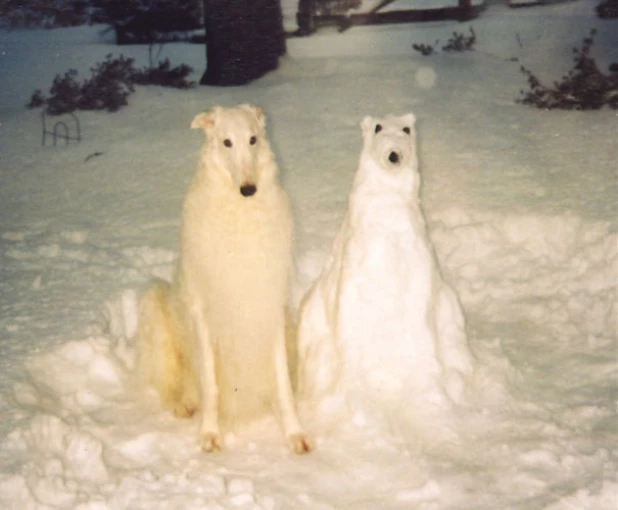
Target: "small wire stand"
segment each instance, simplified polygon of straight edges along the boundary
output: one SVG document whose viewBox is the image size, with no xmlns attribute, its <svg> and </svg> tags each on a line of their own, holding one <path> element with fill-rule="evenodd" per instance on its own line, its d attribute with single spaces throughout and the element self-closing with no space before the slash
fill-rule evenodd
<svg viewBox="0 0 618 510">
<path fill-rule="evenodd" d="M 58 138 L 65 140 L 65 145 L 69 144 L 71 140 L 81 142 L 81 129 L 79 120 L 75 114 L 71 113 L 66 114 L 72 118 L 72 123 L 68 122 L 74 127 L 75 135 L 73 136 L 68 124 L 63 121 L 56 121 L 51 129 L 48 129 L 46 120 L 47 116 L 44 111 L 41 113 L 42 123 L 42 146 L 46 146 L 46 139 L 49 134 L 53 140 L 53 146 L 56 146 Z"/>
</svg>

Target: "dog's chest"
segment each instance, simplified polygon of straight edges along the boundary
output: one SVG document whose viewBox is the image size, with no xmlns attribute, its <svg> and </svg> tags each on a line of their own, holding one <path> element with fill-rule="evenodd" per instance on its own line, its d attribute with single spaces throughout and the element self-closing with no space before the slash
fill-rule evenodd
<svg viewBox="0 0 618 510">
<path fill-rule="evenodd" d="M 213 198 L 205 197 L 189 197 L 183 220 L 183 255 L 193 259 L 192 266 L 211 285 L 222 278 L 238 280 L 238 285 L 265 285 L 269 281 L 280 279 L 280 274 L 288 270 L 288 261 L 291 256 L 291 246 L 292 226 L 289 208 L 284 196 L 272 196 L 244 198 L 239 195 L 239 199 L 226 200 L 218 197 Z"/>
</svg>

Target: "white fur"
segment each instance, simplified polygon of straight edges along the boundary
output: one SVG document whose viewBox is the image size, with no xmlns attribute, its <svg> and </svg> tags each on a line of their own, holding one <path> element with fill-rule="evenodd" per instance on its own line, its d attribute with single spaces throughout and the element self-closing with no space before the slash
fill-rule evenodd
<svg viewBox="0 0 618 510">
<path fill-rule="evenodd" d="M 213 451 L 222 447 L 221 427 L 231 428 L 257 417 L 273 407 L 280 417 L 283 429 L 291 448 L 299 454 L 309 451 L 311 446 L 298 419 L 289 378 L 285 339 L 285 314 L 292 263 L 293 222 L 287 197 L 277 180 L 277 167 L 266 136 L 264 114 L 257 106 L 241 105 L 235 108 L 216 107 L 195 117 L 191 127 L 204 129 L 206 137 L 198 168 L 184 203 L 178 268 L 173 283 L 156 282 L 142 297 L 140 316 L 140 334 L 144 369 L 160 394 L 164 405 L 181 417 L 201 409 L 200 438 L 203 451 Z"/>
<path fill-rule="evenodd" d="M 420 205 L 418 168 L 414 114 L 399 117 L 390 116 L 384 119 L 365 118 L 362 124 L 364 145 L 349 202 L 349 209 L 324 270 L 301 305 L 298 339 L 299 359 L 298 393 L 316 402 L 325 402 L 332 396 L 356 396 L 377 401 L 392 401 L 399 405 L 414 393 L 420 396 L 416 401 L 438 404 L 461 400 L 465 379 L 472 369 L 473 359 L 468 349 L 462 312 L 455 293 L 442 279 Z"/>
</svg>

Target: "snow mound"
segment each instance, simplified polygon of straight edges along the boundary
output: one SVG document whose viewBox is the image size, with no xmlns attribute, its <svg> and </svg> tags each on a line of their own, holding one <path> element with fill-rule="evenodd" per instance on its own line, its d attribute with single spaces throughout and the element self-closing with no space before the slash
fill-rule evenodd
<svg viewBox="0 0 618 510">
<path fill-rule="evenodd" d="M 14 383 L 10 399 L 22 417 L 0 444 L 2 459 L 11 459 L 0 475 L 0 506 L 7 508 L 130 509 L 166 507 L 263 509 L 278 508 L 355 508 L 358 486 L 364 479 L 375 488 L 363 492 L 363 504 L 378 508 L 487 508 L 514 503 L 523 491 L 535 501 L 542 500 L 550 487 L 568 486 L 569 490 L 552 496 L 552 510 L 575 508 L 611 508 L 615 497 L 615 449 L 609 432 L 615 423 L 615 412 L 604 398 L 616 377 L 615 357 L 607 356 L 615 339 L 616 307 L 616 234 L 611 223 L 585 221 L 571 215 L 515 217 L 451 208 L 432 216 L 430 232 L 446 279 L 461 294 L 468 325 L 468 336 L 476 354 L 475 380 L 485 376 L 485 393 L 499 396 L 495 399 L 477 398 L 469 409 L 457 408 L 451 420 L 434 420 L 430 433 L 453 441 L 436 445 L 423 439 L 429 428 L 426 422 L 415 425 L 411 417 L 423 417 L 409 403 L 387 406 L 384 398 L 350 403 L 358 410 L 340 430 L 324 430 L 314 415 L 304 413 L 309 430 L 317 435 L 317 451 L 301 462 L 290 458 L 271 423 L 247 432 L 247 437 L 228 440 L 229 450 L 219 456 L 204 456 L 195 441 L 194 422 L 175 419 L 161 410 L 156 396 L 137 387 L 133 377 L 134 352 L 131 338 L 136 328 L 136 291 L 128 289 L 103 304 L 104 323 L 99 334 L 66 342 L 53 349 L 34 353 L 25 364 L 24 377 Z M 456 479 L 474 485 L 468 471 L 478 469 L 494 483 L 485 498 L 457 489 Z M 336 420 L 340 409 L 325 407 L 326 419 Z M 314 272 L 319 253 L 308 252 L 308 263 Z M 448 437 L 449 429 L 456 427 L 457 436 Z"/>
<path fill-rule="evenodd" d="M 14 385 L 13 398 L 23 413 L 22 425 L 10 432 L 0 445 L 2 456 L 13 459 L 13 470 L 0 474 L 0 506 L 7 508 L 85 509 L 160 508 L 163 496 L 166 508 L 274 508 L 272 498 L 258 494 L 252 480 L 234 474 L 228 475 L 225 467 L 211 468 L 187 429 L 192 423 L 174 419 L 159 410 L 157 399 L 136 382 L 133 371 L 133 344 L 126 334 L 134 332 L 135 308 L 135 291 L 128 290 L 104 306 L 110 325 L 108 335 L 67 342 L 52 350 L 35 356 L 27 362 L 25 379 Z"/>
<path fill-rule="evenodd" d="M 617 312 L 616 291 L 616 275 L 618 271 L 618 238 L 612 223 L 604 221 L 585 221 L 580 217 L 567 213 L 551 216 L 536 215 L 500 216 L 478 213 L 472 217 L 458 210 L 448 210 L 434 218 L 433 238 L 441 248 L 442 259 L 449 277 L 456 280 L 459 294 L 467 310 L 480 310 L 495 323 L 512 323 L 514 316 L 519 321 L 545 328 L 562 344 L 569 342 L 607 342 L 614 338 Z"/>
</svg>

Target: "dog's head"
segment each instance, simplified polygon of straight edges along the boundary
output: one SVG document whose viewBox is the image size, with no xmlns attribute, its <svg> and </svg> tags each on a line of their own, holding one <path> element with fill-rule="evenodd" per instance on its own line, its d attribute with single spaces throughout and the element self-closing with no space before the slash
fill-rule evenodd
<svg viewBox="0 0 618 510">
<path fill-rule="evenodd" d="M 246 104 L 242 104 L 236 107 L 228 108 L 217 106 L 196 116 L 191 123 L 191 128 L 204 130 L 207 138 L 205 148 L 202 154 L 203 163 L 209 167 L 214 167 L 217 171 L 226 173 L 234 186 L 244 197 L 250 197 L 257 192 L 262 170 L 270 170 L 269 160 L 272 155 L 265 132 L 265 115 L 262 109 L 257 106 Z"/>
<path fill-rule="evenodd" d="M 416 145 L 415 116 L 411 113 L 399 117 L 391 115 L 381 119 L 365 117 L 361 124 L 364 141 L 364 153 L 386 171 L 393 174 L 397 174 L 406 169 L 415 169 L 417 162 Z"/>
</svg>

